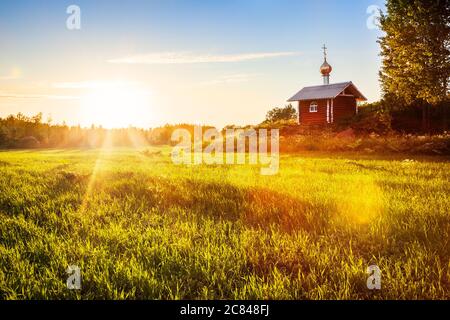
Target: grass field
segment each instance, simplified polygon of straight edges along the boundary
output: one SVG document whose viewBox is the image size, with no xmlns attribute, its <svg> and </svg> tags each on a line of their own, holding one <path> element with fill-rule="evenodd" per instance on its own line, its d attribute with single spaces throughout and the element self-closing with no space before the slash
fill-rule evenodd
<svg viewBox="0 0 450 320">
<path fill-rule="evenodd" d="M 257 166 L 174 166 L 167 148 L 142 153 L 134 149 L 14 151 L 0 152 L 0 298 L 5 299 L 187 299 L 450 299 L 450 191 L 449 182 L 450 162 L 435 158 L 406 161 L 402 158 L 386 160 L 343 156 L 282 156 L 278 176 L 261 176 Z M 66 267 L 78 264 L 82 275 L 82 291 L 66 289 Z M 374 264 L 381 269 L 382 290 L 369 290 L 366 285 L 368 266 Z"/>
</svg>

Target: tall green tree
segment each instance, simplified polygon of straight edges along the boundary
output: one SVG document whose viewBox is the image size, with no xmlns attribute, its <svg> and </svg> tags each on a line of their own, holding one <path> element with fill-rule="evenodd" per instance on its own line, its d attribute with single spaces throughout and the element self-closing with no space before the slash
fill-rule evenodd
<svg viewBox="0 0 450 320">
<path fill-rule="evenodd" d="M 283 108 L 276 107 L 269 111 L 266 116 L 265 123 L 272 123 L 280 121 L 286 121 L 293 120 L 297 119 L 297 112 L 295 108 L 290 104 L 288 105 L 287 105 Z"/>
<path fill-rule="evenodd" d="M 381 13 L 380 27 L 386 34 L 378 40 L 381 46 L 382 66 L 380 73 L 380 79 L 385 98 L 404 105 L 420 105 L 423 109 L 423 121 L 424 129 L 429 128 L 429 107 L 434 106 L 448 100 L 450 68 L 450 0 L 387 0 L 386 5 L 387 13 Z"/>
</svg>

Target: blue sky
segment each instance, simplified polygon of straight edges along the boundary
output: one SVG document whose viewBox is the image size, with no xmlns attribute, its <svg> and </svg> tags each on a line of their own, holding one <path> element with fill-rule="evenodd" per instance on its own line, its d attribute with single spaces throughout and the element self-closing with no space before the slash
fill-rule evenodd
<svg viewBox="0 0 450 320">
<path fill-rule="evenodd" d="M 89 121 L 102 121 L 99 117 L 84 113 L 80 101 L 101 85 L 103 89 L 113 82 L 111 92 L 115 91 L 119 82 L 128 88 L 134 84 L 139 85 L 139 90 L 151 93 L 151 97 L 139 107 L 146 109 L 138 119 L 127 119 L 131 124 L 143 126 L 182 122 L 199 122 L 222 126 L 229 123 L 248 124 L 260 122 L 271 107 L 284 105 L 286 100 L 304 86 L 321 84 L 322 80 L 318 70 L 323 59 L 321 48 L 325 42 L 329 50 L 329 61 L 334 69 L 330 82 L 353 81 L 370 100 L 377 100 L 379 96 L 378 70 L 380 65 L 379 47 L 376 41 L 381 31 L 366 28 L 367 8 L 372 5 L 383 7 L 383 1 L 343 0 L 301 1 L 274 0 L 188 1 L 112 1 L 20 1 L 0 1 L 0 116 L 20 112 L 31 114 L 40 111 L 51 115 L 56 122 L 89 125 Z M 67 30 L 65 25 L 67 17 L 66 8 L 73 3 L 81 8 L 81 30 Z M 178 63 L 163 63 L 168 56 Z M 104 112 L 107 107 L 100 107 L 99 113 Z M 94 108 L 91 101 L 87 108 Z"/>
</svg>

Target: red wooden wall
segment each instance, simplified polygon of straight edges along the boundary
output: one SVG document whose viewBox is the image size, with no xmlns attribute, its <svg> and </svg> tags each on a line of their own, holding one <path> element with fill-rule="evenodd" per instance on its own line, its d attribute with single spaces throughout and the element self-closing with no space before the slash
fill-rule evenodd
<svg viewBox="0 0 450 320">
<path fill-rule="evenodd" d="M 299 101 L 299 112 L 300 124 L 313 125 L 318 125 L 327 124 L 327 100 L 309 100 L 305 101 Z M 339 121 L 339 119 L 346 118 L 352 116 L 356 114 L 356 98 L 349 96 L 339 96 L 334 99 L 333 104 L 333 116 L 334 122 Z M 317 102 L 318 106 L 318 112 L 313 113 L 309 112 L 310 105 L 313 101 Z M 330 111 L 331 109 L 331 98 L 330 100 Z M 331 114 L 330 116 L 330 122 L 331 120 Z"/>
<path fill-rule="evenodd" d="M 339 119 L 346 118 L 350 117 L 356 114 L 356 104 L 357 106 L 356 100 L 354 97 L 346 96 L 339 96 L 334 99 L 334 122 L 335 122 Z"/>
<path fill-rule="evenodd" d="M 326 120 L 327 100 L 311 100 L 307 101 L 299 101 L 300 117 L 300 124 L 314 125 L 325 124 L 327 123 Z M 310 103 L 314 101 L 318 103 L 318 112 L 312 113 L 309 112 Z"/>
</svg>

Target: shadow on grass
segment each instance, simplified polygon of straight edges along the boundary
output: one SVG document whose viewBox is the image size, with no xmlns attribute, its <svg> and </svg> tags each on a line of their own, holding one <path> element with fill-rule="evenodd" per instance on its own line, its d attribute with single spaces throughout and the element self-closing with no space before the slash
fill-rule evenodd
<svg viewBox="0 0 450 320">
<path fill-rule="evenodd" d="M 206 182 L 199 180 L 189 180 L 178 181 L 156 177 L 141 181 L 137 175 L 132 174 L 125 179 L 120 179 L 116 182 L 109 185 L 107 192 L 114 197 L 125 198 L 132 196 L 145 201 L 148 207 L 156 207 L 161 213 L 176 212 L 184 212 L 188 215 L 187 219 L 204 219 L 223 220 L 235 222 L 239 221 L 245 225 L 253 228 L 270 229 L 273 225 L 285 232 L 294 232 L 301 229 L 316 233 L 321 233 L 327 228 L 330 212 L 334 212 L 335 208 L 328 205 L 313 203 L 267 188 L 259 188 L 251 187 L 243 188 L 224 182 Z M 182 210 L 172 210 L 178 208 Z"/>
<path fill-rule="evenodd" d="M 321 234 L 326 230 L 331 213 L 337 209 L 329 204 L 315 203 L 267 188 L 239 187 L 227 182 L 212 182 L 195 179 L 178 180 L 153 176 L 149 177 L 130 172 L 118 172 L 98 175 L 91 187 L 91 194 L 95 197 L 100 194 L 106 195 L 101 204 L 106 205 L 110 202 L 120 203 L 124 205 L 124 210 L 155 210 L 165 215 L 180 215 L 180 211 L 185 216 L 174 216 L 174 218 L 195 220 L 208 219 L 239 222 L 246 226 L 268 230 L 274 226 L 285 232 L 294 232 L 298 230 L 305 230 L 312 233 Z M 50 199 L 62 194 L 79 193 L 86 189 L 91 176 L 78 174 L 62 170 L 57 172 L 53 181 L 47 190 L 46 196 Z M 98 203 L 88 198 L 88 207 L 93 211 Z M 80 206 L 79 197 L 75 197 L 78 201 L 71 204 Z M 121 215 L 125 212 L 115 212 Z"/>
</svg>

